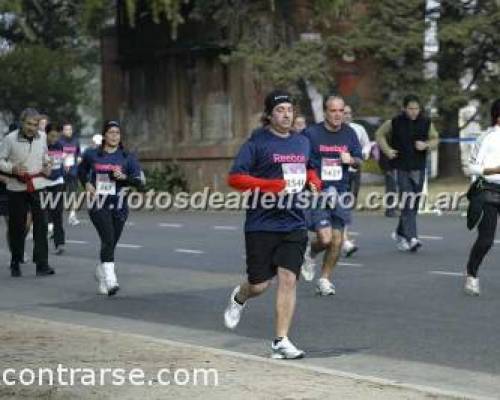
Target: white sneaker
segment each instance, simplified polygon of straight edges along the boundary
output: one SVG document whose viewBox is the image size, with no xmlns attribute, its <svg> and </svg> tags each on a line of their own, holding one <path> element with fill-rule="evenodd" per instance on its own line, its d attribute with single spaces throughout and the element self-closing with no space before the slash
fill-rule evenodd
<svg viewBox="0 0 500 400">
<path fill-rule="evenodd" d="M 311 281 L 314 279 L 315 273 L 315 261 L 311 253 L 311 248 L 310 244 L 308 244 L 304 256 L 304 261 L 301 268 L 301 273 L 303 277 L 306 281 Z"/>
<path fill-rule="evenodd" d="M 416 238 L 412 238 L 409 243 L 410 251 L 412 252 L 416 252 L 421 246 L 422 248 L 422 242 Z"/>
<path fill-rule="evenodd" d="M 469 276 L 466 277 L 464 288 L 464 292 L 469 295 L 472 296 L 478 296 L 480 295 L 480 291 L 479 278 L 475 278 L 472 276 L 467 275 Z"/>
<path fill-rule="evenodd" d="M 71 211 L 69 216 L 68 219 L 68 224 L 72 226 L 75 226 L 80 224 L 80 221 L 77 219 L 75 211 Z"/>
<path fill-rule="evenodd" d="M 51 238 L 53 237 L 54 231 L 54 225 L 53 223 L 49 223 L 48 226 L 48 237 Z"/>
<path fill-rule="evenodd" d="M 324 296 L 335 295 L 336 293 L 334 284 L 327 279 L 325 278 L 319 278 L 317 282 L 316 289 L 316 293 L 319 295 Z"/>
<path fill-rule="evenodd" d="M 98 263 L 96 267 L 95 278 L 98 284 L 98 286 L 97 293 L 101 295 L 108 295 L 108 290 L 106 285 L 105 280 L 103 265 L 102 263 Z"/>
<path fill-rule="evenodd" d="M 399 235 L 395 232 L 391 232 L 391 238 L 395 241 L 397 242 L 396 246 L 399 251 L 406 252 L 411 250 L 410 244 L 407 240 L 407 239 Z"/>
<path fill-rule="evenodd" d="M 240 320 L 242 312 L 246 304 L 241 305 L 235 301 L 235 295 L 240 291 L 240 286 L 237 286 L 232 292 L 227 306 L 224 313 L 224 318 L 225 326 L 229 329 L 234 329 L 238 324 Z"/>
<path fill-rule="evenodd" d="M 119 290 L 119 286 L 115 272 L 115 266 L 114 262 L 102 262 L 102 267 L 104 274 L 104 280 L 107 291 L 108 296 L 112 296 L 116 294 Z"/>
<path fill-rule="evenodd" d="M 303 358 L 305 354 L 304 351 L 297 349 L 295 345 L 287 337 L 283 337 L 276 345 L 273 340 L 271 347 L 272 351 L 271 358 L 276 359 L 298 359 Z"/>
<path fill-rule="evenodd" d="M 354 254 L 358 249 L 358 248 L 352 241 L 348 240 L 344 240 L 343 244 L 342 245 L 342 252 L 344 256 L 344 257 L 348 258 Z"/>
<path fill-rule="evenodd" d="M 398 250 L 403 252 L 407 252 L 411 250 L 410 245 L 406 239 L 403 239 L 396 244 Z"/>
</svg>

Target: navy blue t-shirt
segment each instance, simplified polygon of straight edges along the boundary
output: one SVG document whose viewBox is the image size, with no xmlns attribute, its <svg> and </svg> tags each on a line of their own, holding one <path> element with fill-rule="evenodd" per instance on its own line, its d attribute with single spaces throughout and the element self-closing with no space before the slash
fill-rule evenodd
<svg viewBox="0 0 500 400">
<path fill-rule="evenodd" d="M 141 175 L 141 169 L 137 160 L 134 156 L 119 149 L 112 153 L 108 153 L 99 149 L 88 148 L 83 154 L 82 161 L 79 166 L 79 175 L 83 181 L 90 182 L 94 187 L 98 195 L 107 195 L 104 207 L 116 210 L 127 210 L 127 201 L 119 202 L 119 195 L 123 188 L 130 186 L 128 182 L 120 181 L 113 178 L 113 171 L 117 170 L 122 172 L 130 178 L 140 179 Z"/>
<path fill-rule="evenodd" d="M 76 177 L 78 172 L 78 159 L 80 156 L 80 145 L 78 139 L 74 136 L 67 138 L 66 136 L 62 135 L 59 140 L 59 142 L 62 146 L 64 155 L 63 161 L 63 165 L 69 169 L 65 175 L 68 175 L 72 177 Z"/>
<path fill-rule="evenodd" d="M 48 144 L 48 154 L 52 163 L 52 168 L 51 173 L 48 179 L 55 181 L 59 179 L 64 176 L 63 157 L 63 147 L 61 143 L 57 142 L 53 144 Z"/>
<path fill-rule="evenodd" d="M 348 174 L 349 166 L 341 163 L 340 156 L 341 152 L 346 152 L 350 153 L 352 157 L 362 159 L 362 149 L 356 134 L 352 128 L 343 123 L 339 131 L 335 132 L 330 131 L 325 128 L 324 123 L 319 123 L 309 127 L 304 130 L 302 135 L 308 138 L 311 145 L 310 164 L 322 181 L 322 190 L 324 191 L 333 186 L 340 193 L 347 192 L 349 185 L 349 179 Z"/>
<path fill-rule="evenodd" d="M 229 174 L 246 174 L 256 178 L 271 179 L 285 179 L 284 173 L 291 174 L 305 172 L 309 161 L 310 146 L 308 141 L 303 135 L 293 134 L 285 138 L 279 137 L 266 128 L 259 128 L 253 132 L 250 138 L 242 145 Z M 291 200 L 292 208 L 275 207 L 271 209 L 263 208 L 258 200 L 251 197 L 250 204 L 256 203 L 258 207 L 246 209 L 245 232 L 263 231 L 272 232 L 288 232 L 301 229 L 306 229 L 304 210 L 297 207 L 296 194 L 286 194 L 287 200 L 283 203 L 288 204 L 288 196 L 294 196 Z M 262 192 L 257 198 L 262 198 Z"/>
</svg>

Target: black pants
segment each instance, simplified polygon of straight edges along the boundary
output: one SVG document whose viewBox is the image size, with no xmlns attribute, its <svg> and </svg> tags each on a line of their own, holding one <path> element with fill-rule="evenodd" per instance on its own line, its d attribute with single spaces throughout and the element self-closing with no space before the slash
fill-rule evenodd
<svg viewBox="0 0 500 400">
<path fill-rule="evenodd" d="M 55 247 L 65 244 L 65 234 L 63 224 L 63 208 L 64 200 L 63 195 L 65 191 L 65 187 L 64 184 L 61 184 L 50 187 L 47 187 L 47 192 L 51 194 L 57 200 L 58 200 L 54 207 L 48 209 L 48 213 L 49 221 L 53 223 L 54 229 L 54 233 L 53 238 Z"/>
<path fill-rule="evenodd" d="M 25 244 L 27 212 L 31 210 L 33 221 L 33 229 L 34 243 L 33 258 L 37 265 L 43 268 L 48 265 L 47 212 L 41 208 L 40 199 L 41 190 L 30 193 L 23 191 L 20 192 L 8 191 L 9 213 L 9 236 L 11 252 L 11 263 L 19 263 L 23 261 Z"/>
<path fill-rule="evenodd" d="M 497 224 L 497 217 L 500 210 L 500 206 L 498 206 L 487 203 L 483 205 L 483 215 L 478 227 L 478 236 L 471 250 L 467 266 L 467 274 L 474 277 L 477 277 L 478 269 L 484 258 L 493 245 L 494 241 Z"/>
<path fill-rule="evenodd" d="M 90 218 L 97 231 L 101 241 L 100 258 L 101 262 L 114 262 L 114 257 L 115 249 L 121 235 L 126 219 L 124 216 L 112 210 L 108 210 L 104 208 L 91 210 L 89 212 Z"/>
</svg>

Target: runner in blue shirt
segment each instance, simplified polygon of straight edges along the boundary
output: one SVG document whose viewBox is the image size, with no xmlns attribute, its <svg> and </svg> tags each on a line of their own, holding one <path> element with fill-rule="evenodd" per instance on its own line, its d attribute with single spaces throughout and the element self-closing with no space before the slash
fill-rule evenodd
<svg viewBox="0 0 500 400">
<path fill-rule="evenodd" d="M 278 285 L 276 303 L 276 335 L 271 345 L 271 357 L 279 359 L 294 359 L 304 357 L 304 352 L 298 348 L 287 338 L 295 307 L 296 286 L 307 242 L 307 235 L 305 213 L 296 200 L 308 183 L 313 191 L 320 183 L 312 170 L 308 172 L 310 145 L 305 137 L 292 131 L 294 112 L 293 101 L 289 93 L 282 91 L 273 91 L 265 99 L 265 125 L 253 132 L 249 140 L 243 144 L 235 160 L 228 179 L 229 185 L 238 190 L 251 191 L 258 201 L 249 201 L 258 205 L 247 210 L 245 225 L 245 238 L 247 269 L 247 280 L 235 288 L 231 294 L 224 316 L 226 328 L 234 329 L 239 322 L 244 307 L 248 299 L 262 294 L 269 286 L 274 276 L 278 276 Z M 290 200 L 290 207 L 281 208 L 276 203 L 271 207 L 264 207 L 263 198 L 272 192 Z"/>
<path fill-rule="evenodd" d="M 308 246 L 302 268 L 302 274 L 306 280 L 313 280 L 315 272 L 314 258 L 320 252 L 325 251 L 320 277 L 317 282 L 316 292 L 321 295 L 335 295 L 335 287 L 331 280 L 331 276 L 340 256 L 343 233 L 350 206 L 349 202 L 354 200 L 349 194 L 349 167 L 360 167 L 362 160 L 362 153 L 360 143 L 354 130 L 343 122 L 345 104 L 343 98 L 336 96 L 327 96 L 324 102 L 325 120 L 321 123 L 308 127 L 302 134 L 309 139 L 311 144 L 311 164 L 322 181 L 322 190 L 327 193 L 335 192 L 338 194 L 336 203 L 324 208 L 312 209 L 310 213 L 310 228 L 317 233 L 317 238 Z"/>
<path fill-rule="evenodd" d="M 63 145 L 59 142 L 60 130 L 55 124 L 48 123 L 45 128 L 47 137 L 48 155 L 51 161 L 52 168 L 50 176 L 48 177 L 47 192 L 51 194 L 56 202 L 53 207 L 48 209 L 49 223 L 49 233 L 53 238 L 56 254 L 60 255 L 64 252 L 65 240 L 65 234 L 63 224 L 63 208 L 64 202 L 62 196 L 64 192 L 64 177 L 63 154 Z"/>
</svg>

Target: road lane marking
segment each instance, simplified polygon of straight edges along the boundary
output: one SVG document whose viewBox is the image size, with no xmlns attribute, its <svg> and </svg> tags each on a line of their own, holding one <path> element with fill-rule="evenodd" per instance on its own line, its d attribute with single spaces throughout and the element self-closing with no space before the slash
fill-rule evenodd
<svg viewBox="0 0 500 400">
<path fill-rule="evenodd" d="M 237 226 L 227 225 L 216 225 L 212 227 L 214 228 L 212 229 L 217 230 L 223 230 L 234 231 L 238 230 L 238 228 Z"/>
<path fill-rule="evenodd" d="M 130 244 L 123 243 L 119 243 L 118 242 L 117 247 L 122 248 L 138 249 L 143 247 L 142 245 Z"/>
<path fill-rule="evenodd" d="M 428 273 L 436 275 L 449 276 L 454 276 L 463 277 L 465 273 L 461 272 L 457 272 L 441 271 L 428 271 Z"/>
<path fill-rule="evenodd" d="M 423 235 L 419 235 L 419 239 L 430 240 L 443 240 L 443 237 L 441 236 L 437 236 Z"/>
<path fill-rule="evenodd" d="M 185 225 L 178 223 L 160 223 L 157 225 L 161 227 L 176 228 L 181 228 Z"/>
<path fill-rule="evenodd" d="M 71 244 L 87 244 L 90 242 L 78 240 L 66 240 L 66 243 Z"/>
<path fill-rule="evenodd" d="M 363 267 L 365 265 L 357 263 L 342 262 L 338 262 L 338 265 L 343 266 L 359 267 Z"/>
<path fill-rule="evenodd" d="M 185 249 L 177 248 L 179 249 L 175 249 L 175 252 L 179 253 L 194 254 L 204 254 L 204 251 L 192 249 Z"/>
</svg>

